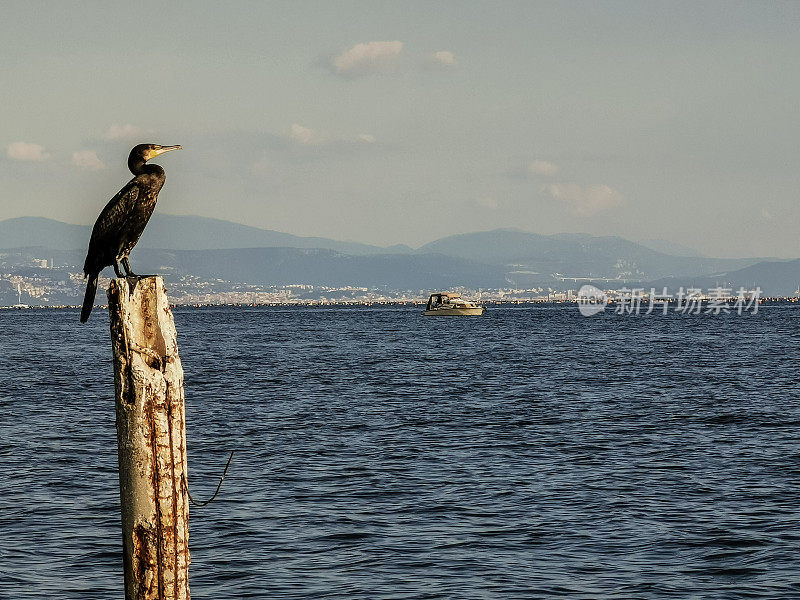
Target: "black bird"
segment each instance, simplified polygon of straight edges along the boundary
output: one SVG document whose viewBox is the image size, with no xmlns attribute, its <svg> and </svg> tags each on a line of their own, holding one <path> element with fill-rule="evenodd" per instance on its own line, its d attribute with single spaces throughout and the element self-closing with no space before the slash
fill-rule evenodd
<svg viewBox="0 0 800 600">
<path fill-rule="evenodd" d="M 141 144 L 134 147 L 129 155 L 128 166 L 134 177 L 106 205 L 94 225 L 84 266 L 84 274 L 88 279 L 80 320 L 86 323 L 93 307 L 99 274 L 106 266 L 113 266 L 117 277 L 122 277 L 119 263 L 121 262 L 127 276 L 135 276 L 129 265 L 129 254 L 140 238 L 154 210 L 159 192 L 163 186 L 166 178 L 163 168 L 155 164 L 145 164 L 151 159 L 164 153 L 181 148 L 181 145 L 165 146 L 153 144 Z"/>
</svg>

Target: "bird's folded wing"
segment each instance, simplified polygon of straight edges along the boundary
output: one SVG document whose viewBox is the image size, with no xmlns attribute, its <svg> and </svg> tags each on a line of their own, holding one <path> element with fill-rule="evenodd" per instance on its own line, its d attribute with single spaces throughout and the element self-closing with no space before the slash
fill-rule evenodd
<svg viewBox="0 0 800 600">
<path fill-rule="evenodd" d="M 131 182 L 121 189 L 109 202 L 103 210 L 97 220 L 93 229 L 91 242 L 105 240 L 111 238 L 116 239 L 120 234 L 124 228 L 127 220 L 133 209 L 139 194 L 139 187 Z"/>
</svg>

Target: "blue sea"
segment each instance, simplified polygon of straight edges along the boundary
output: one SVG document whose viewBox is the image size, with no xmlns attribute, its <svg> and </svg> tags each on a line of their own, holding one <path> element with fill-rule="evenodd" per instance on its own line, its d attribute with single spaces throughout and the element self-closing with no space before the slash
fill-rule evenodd
<svg viewBox="0 0 800 600">
<path fill-rule="evenodd" d="M 742 315 L 581 315 L 574 306 L 493 307 L 481 318 L 423 318 L 419 308 L 179 308 L 174 311 L 185 375 L 190 490 L 197 500 L 211 496 L 231 449 L 237 452 L 217 500 L 191 512 L 191 588 L 194 599 L 661 599 L 800 598 L 800 393 L 797 383 L 800 307 L 779 305 Z M 107 315 L 98 308 L 84 327 L 74 310 L 0 311 L 0 599 L 122 599 L 123 587 L 112 369 Z"/>
</svg>

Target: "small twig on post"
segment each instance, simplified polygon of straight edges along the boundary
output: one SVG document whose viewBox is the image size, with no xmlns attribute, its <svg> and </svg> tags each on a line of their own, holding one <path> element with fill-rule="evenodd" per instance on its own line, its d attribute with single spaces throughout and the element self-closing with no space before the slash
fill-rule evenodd
<svg viewBox="0 0 800 600">
<path fill-rule="evenodd" d="M 189 600 L 188 569 L 190 558 L 188 546 L 188 491 L 186 487 L 186 437 L 182 365 L 178 354 L 177 335 L 162 278 L 154 276 L 121 278 L 112 281 L 108 292 L 112 345 L 114 357 L 119 468 L 126 600 Z"/>
<path fill-rule="evenodd" d="M 230 455 L 215 492 L 209 500 L 203 502 L 199 502 L 194 499 L 189 491 L 185 478 L 183 480 L 183 484 L 191 504 L 198 507 L 204 507 L 211 503 L 217 496 L 221 488 L 229 469 L 235 451 L 231 451 Z"/>
</svg>

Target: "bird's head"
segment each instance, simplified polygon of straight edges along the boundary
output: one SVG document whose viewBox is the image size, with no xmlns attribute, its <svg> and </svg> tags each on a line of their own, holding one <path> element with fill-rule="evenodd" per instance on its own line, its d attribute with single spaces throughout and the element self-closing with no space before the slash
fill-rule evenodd
<svg viewBox="0 0 800 600">
<path fill-rule="evenodd" d="M 131 154 L 131 158 L 136 157 L 146 162 L 160 155 L 173 150 L 181 149 L 181 145 L 164 146 L 156 144 L 139 144 L 132 149 Z"/>
<path fill-rule="evenodd" d="M 135 174 L 140 173 L 146 162 L 160 155 L 173 150 L 181 149 L 182 147 L 179 145 L 164 146 L 156 144 L 139 144 L 132 149 L 128 161 L 130 170 Z"/>
</svg>

